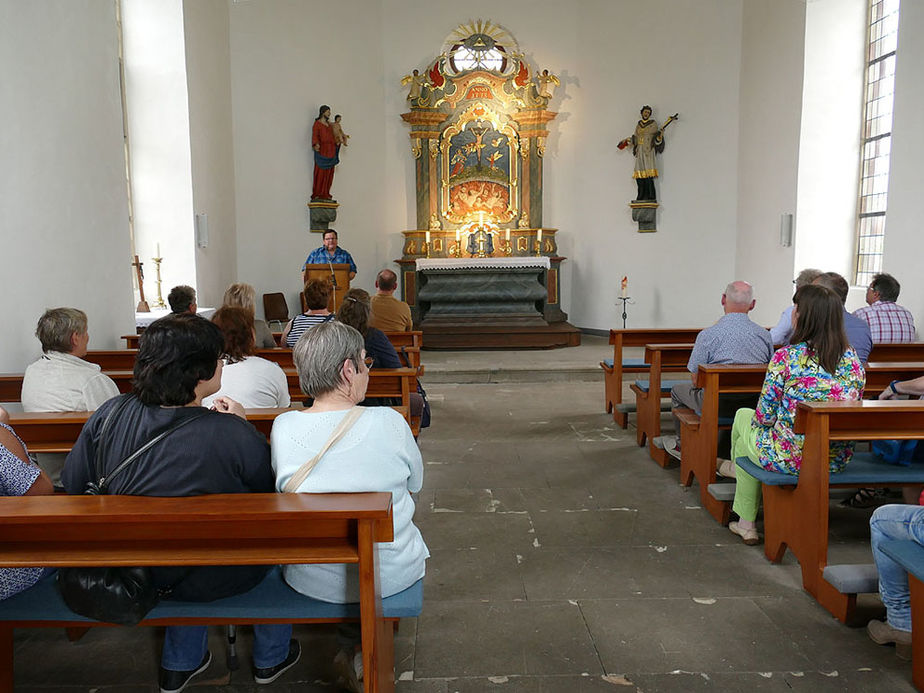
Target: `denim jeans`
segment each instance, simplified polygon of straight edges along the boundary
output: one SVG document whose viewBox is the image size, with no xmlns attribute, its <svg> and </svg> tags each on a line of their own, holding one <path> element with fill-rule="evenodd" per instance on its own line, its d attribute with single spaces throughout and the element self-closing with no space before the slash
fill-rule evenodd
<svg viewBox="0 0 924 693">
<path fill-rule="evenodd" d="M 205 656 L 207 649 L 207 626 L 168 626 L 166 630 L 161 663 L 162 668 L 172 671 L 189 671 L 197 668 Z M 293 627 L 289 624 L 281 625 L 254 625 L 253 661 L 256 668 L 269 668 L 281 663 L 287 656 Z"/>
<path fill-rule="evenodd" d="M 879 586 L 881 598 L 887 610 L 887 621 L 894 629 L 911 632 L 911 621 L 909 583 L 906 570 L 884 554 L 879 548 L 882 541 L 895 540 L 911 540 L 924 545 L 924 506 L 891 504 L 879 507 L 872 516 L 870 522 L 872 551 L 879 575 Z"/>
</svg>

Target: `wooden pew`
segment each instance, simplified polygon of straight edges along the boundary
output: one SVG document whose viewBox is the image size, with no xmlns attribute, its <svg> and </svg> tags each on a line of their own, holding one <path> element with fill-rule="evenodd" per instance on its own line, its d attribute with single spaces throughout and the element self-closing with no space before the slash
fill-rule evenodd
<svg viewBox="0 0 924 693">
<path fill-rule="evenodd" d="M 70 451 L 77 439 L 84 425 L 93 412 L 44 412 L 40 413 L 10 413 L 10 424 L 27 445 L 30 452 L 65 453 Z M 273 422 L 279 414 L 292 410 L 301 410 L 302 407 L 285 408 L 246 409 L 245 416 L 268 440 Z"/>
<path fill-rule="evenodd" d="M 32 413 L 10 412 L 10 424 L 27 445 L 31 453 L 66 453 L 70 451 L 84 425 L 93 412 L 44 412 Z M 282 413 L 293 410 L 303 410 L 302 406 L 298 405 L 287 408 L 263 408 L 245 409 L 245 417 L 269 440 L 272 424 L 276 417 Z M 399 396 L 393 393 L 406 385 L 402 375 L 388 375 L 388 383 L 380 391 L 389 391 L 388 396 Z M 419 434 L 419 421 L 410 421 L 409 404 L 392 407 L 407 419 L 415 435 Z"/>
<path fill-rule="evenodd" d="M 356 494 L 237 494 L 174 498 L 127 496 L 45 496 L 4 498 L 0 508 L 0 567 L 264 565 L 314 563 L 358 563 L 360 599 L 359 610 L 366 692 L 394 692 L 393 623 L 386 622 L 373 544 L 393 540 L 391 493 Z M 199 604 L 161 603 L 139 624 L 151 626 L 205 624 L 335 622 L 354 619 L 331 614 L 339 610 L 296 593 L 280 582 L 277 571 L 273 571 L 248 595 L 260 594 L 268 603 L 259 602 L 260 597 L 231 598 Z M 18 627 L 91 627 L 112 625 L 86 619 L 70 612 L 59 598 L 51 578 L 0 603 L 0 693 L 13 693 L 14 629 Z"/>
<path fill-rule="evenodd" d="M 924 484 L 924 464 L 903 467 L 874 461 L 872 453 L 857 453 L 842 473 L 829 474 L 829 444 L 833 441 L 907 439 L 919 438 L 924 427 L 924 401 L 868 401 L 858 402 L 799 403 L 794 430 L 805 435 L 802 465 L 799 477 L 764 472 L 763 476 L 773 476 L 762 485 L 764 513 L 765 555 L 771 562 L 780 562 L 788 547 L 800 563 L 804 589 L 841 622 L 851 621 L 856 603 L 856 592 L 843 592 L 835 586 L 845 575 L 858 572 L 858 566 L 829 566 L 827 562 L 829 523 L 829 491 L 837 487 L 896 487 Z M 876 590 L 875 581 L 870 574 L 862 591 Z M 737 464 L 747 470 L 754 467 L 745 457 Z"/>
<path fill-rule="evenodd" d="M 417 380 L 420 369 L 410 368 L 371 370 L 367 392 L 367 398 L 401 398 L 401 404 L 398 408 L 408 421 L 417 436 L 419 432 L 419 420 L 413 422 L 410 417 L 410 392 L 417 392 Z M 22 385 L 23 374 L 2 374 L 0 378 L 0 393 L 3 397 L 0 401 L 19 402 Z M 121 393 L 131 392 L 133 375 L 132 370 L 104 370 L 103 372 L 114 381 Z M 301 391 L 297 373 L 294 367 L 283 368 L 288 383 L 290 396 L 293 402 L 303 402 L 309 398 Z"/>
<path fill-rule="evenodd" d="M 766 365 L 737 365 L 701 365 L 697 374 L 697 385 L 704 388 L 702 415 L 698 416 L 689 409 L 680 409 L 676 413 L 681 423 L 682 453 L 680 478 L 683 486 L 690 486 L 695 476 L 699 484 L 701 504 L 721 524 L 727 524 L 734 491 L 734 483 L 717 483 L 716 466 L 718 435 L 720 428 L 729 428 L 732 421 L 720 421 L 718 413 L 720 394 L 760 393 L 766 372 Z M 893 380 L 906 380 L 924 375 L 924 362 L 912 363 L 867 363 L 867 396 L 875 397 Z"/>
<path fill-rule="evenodd" d="M 600 365 L 604 372 L 605 396 L 606 413 L 612 412 L 615 421 L 623 428 L 627 428 L 628 418 L 628 410 L 622 405 L 623 375 L 629 373 L 648 373 L 650 367 L 646 362 L 624 357 L 623 350 L 628 347 L 642 347 L 647 344 L 660 343 L 687 343 L 692 344 L 702 328 L 686 328 L 676 329 L 647 328 L 643 329 L 610 329 L 609 342 L 614 348 L 612 363 L 603 360 Z"/>
<path fill-rule="evenodd" d="M 868 362 L 909 362 L 924 361 L 924 342 L 918 342 L 914 343 L 882 343 L 874 344 Z"/>
<path fill-rule="evenodd" d="M 731 422 L 719 421 L 719 398 L 721 394 L 738 393 L 760 393 L 764 381 L 767 364 L 751 365 L 721 365 L 701 365 L 696 375 L 696 385 L 704 389 L 702 413 L 699 417 L 691 409 L 679 409 L 674 411 L 681 423 L 681 455 L 680 478 L 682 485 L 689 487 L 695 477 L 699 483 L 701 504 L 719 523 L 725 525 L 729 522 L 730 504 L 727 500 L 715 497 L 710 491 L 710 486 L 716 483 L 716 459 L 720 427 L 729 427 Z M 726 484 L 731 490 L 735 484 Z"/>
<path fill-rule="evenodd" d="M 90 350 L 84 359 L 100 365 L 103 370 L 133 370 L 136 356 L 139 335 L 122 335 L 130 348 L 123 350 Z M 421 331 L 395 332 L 384 332 L 404 362 L 410 367 L 421 368 L 421 351 L 423 340 Z M 292 350 L 287 348 L 266 349 L 261 348 L 256 350 L 256 355 L 279 364 L 284 367 L 293 367 Z"/>
<path fill-rule="evenodd" d="M 889 540 L 881 543 L 880 548 L 882 552 L 906 570 L 908 574 L 912 625 L 912 681 L 917 691 L 924 691 L 924 546 L 912 540 Z"/>
<path fill-rule="evenodd" d="M 677 380 L 687 383 L 692 376 L 686 368 L 692 348 L 692 344 L 646 344 L 644 360 L 650 366 L 648 381 L 638 381 L 630 386 L 636 397 L 637 421 L 637 445 L 643 446 L 647 443 L 651 457 L 662 467 L 667 466 L 673 459 L 667 452 L 655 446 L 652 440 L 660 435 L 661 399 L 670 396 L 670 387 L 675 381 L 665 381 L 661 375 L 666 372 L 681 372 L 685 374 Z"/>
</svg>

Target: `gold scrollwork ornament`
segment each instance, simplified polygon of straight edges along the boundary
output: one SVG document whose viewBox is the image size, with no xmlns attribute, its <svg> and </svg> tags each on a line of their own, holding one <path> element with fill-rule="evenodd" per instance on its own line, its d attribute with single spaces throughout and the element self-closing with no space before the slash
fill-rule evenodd
<svg viewBox="0 0 924 693">
<path fill-rule="evenodd" d="M 440 218 L 436 212 L 433 212 L 429 220 L 429 230 L 442 230 Z"/>
<path fill-rule="evenodd" d="M 437 140 L 431 139 L 429 142 L 429 152 L 430 158 L 435 160 L 439 153 L 440 148 Z"/>
<path fill-rule="evenodd" d="M 411 149 L 414 159 L 419 159 L 421 155 L 422 151 L 421 145 L 419 140 L 415 140 L 411 147 Z"/>
<path fill-rule="evenodd" d="M 525 229 L 530 228 L 530 221 L 528 211 L 524 209 L 520 217 L 518 224 L 518 228 Z"/>
</svg>

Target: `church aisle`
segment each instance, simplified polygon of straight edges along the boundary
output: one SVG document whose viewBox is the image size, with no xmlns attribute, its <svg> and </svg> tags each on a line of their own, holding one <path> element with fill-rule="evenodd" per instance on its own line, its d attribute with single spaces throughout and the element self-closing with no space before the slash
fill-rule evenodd
<svg viewBox="0 0 924 693">
<path fill-rule="evenodd" d="M 435 428 L 421 436 L 426 475 L 415 518 L 431 550 L 423 613 L 413 633 L 403 623 L 396 671 L 414 679 L 398 683 L 400 693 L 659 691 L 910 691 L 910 664 L 897 660 L 892 649 L 872 645 L 864 630 L 839 625 L 802 590 L 797 565 L 790 554 L 780 567 L 766 562 L 761 547 L 745 547 L 699 507 L 698 490 L 680 487 L 677 468 L 659 469 L 634 442 L 634 429 L 622 431 L 599 409 L 601 383 L 549 383 L 478 385 L 435 384 L 429 387 Z M 836 529 L 830 553 L 839 560 L 869 562 L 867 511 L 837 511 L 831 523 Z M 862 602 L 873 615 L 879 601 L 870 597 Z"/>
</svg>

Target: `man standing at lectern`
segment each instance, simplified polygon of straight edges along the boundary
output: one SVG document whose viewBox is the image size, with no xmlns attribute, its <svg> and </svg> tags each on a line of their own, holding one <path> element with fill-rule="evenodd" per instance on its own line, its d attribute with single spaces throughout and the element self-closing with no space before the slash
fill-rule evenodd
<svg viewBox="0 0 924 693">
<path fill-rule="evenodd" d="M 349 280 L 351 280 L 355 277 L 357 270 L 356 264 L 349 252 L 338 246 L 338 233 L 333 229 L 329 229 L 323 232 L 323 245 L 310 253 L 306 260 L 305 265 L 312 264 L 350 264 Z M 303 267 L 303 281 L 307 281 L 304 265 Z"/>
</svg>

